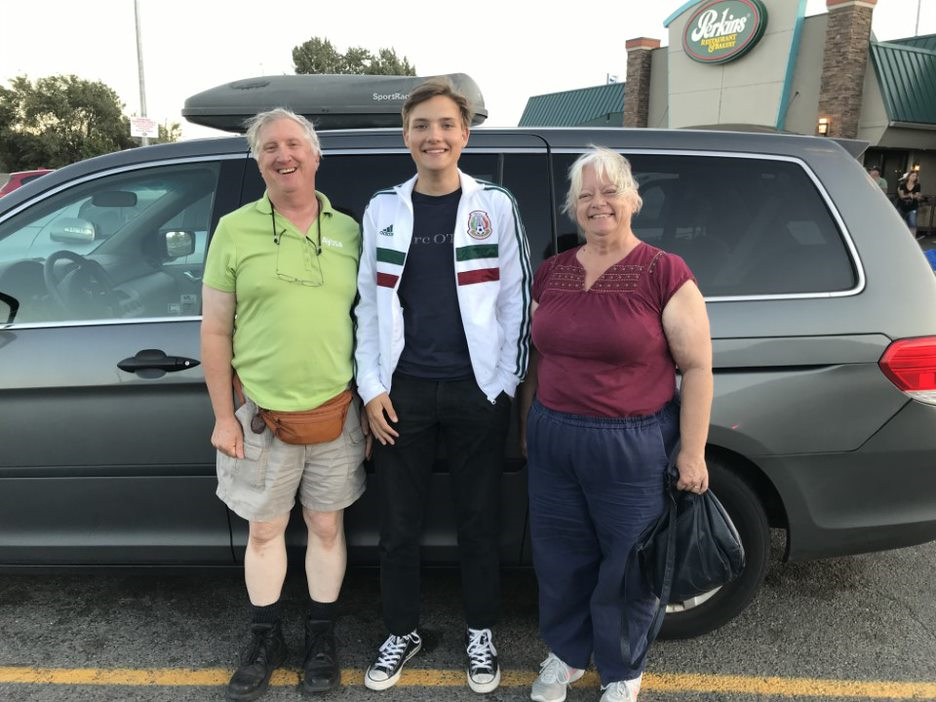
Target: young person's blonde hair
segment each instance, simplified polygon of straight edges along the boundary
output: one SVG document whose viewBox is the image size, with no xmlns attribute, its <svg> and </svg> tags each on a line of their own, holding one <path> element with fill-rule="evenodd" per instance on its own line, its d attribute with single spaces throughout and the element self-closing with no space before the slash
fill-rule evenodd
<svg viewBox="0 0 936 702">
<path fill-rule="evenodd" d="M 474 115 L 467 98 L 457 90 L 449 79 L 444 77 L 429 78 L 411 91 L 404 102 L 401 113 L 404 131 L 409 127 L 409 117 L 412 111 L 416 106 L 433 98 L 440 96 L 449 98 L 458 106 L 462 124 L 465 129 L 469 129 Z"/>
</svg>

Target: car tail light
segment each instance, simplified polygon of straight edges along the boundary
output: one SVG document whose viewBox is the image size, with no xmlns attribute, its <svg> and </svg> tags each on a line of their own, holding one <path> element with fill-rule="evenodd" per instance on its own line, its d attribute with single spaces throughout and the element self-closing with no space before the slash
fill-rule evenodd
<svg viewBox="0 0 936 702">
<path fill-rule="evenodd" d="M 902 391 L 914 399 L 929 404 L 936 405 L 936 337 L 922 337 L 895 341 L 885 351 L 879 362 L 882 372 Z"/>
</svg>

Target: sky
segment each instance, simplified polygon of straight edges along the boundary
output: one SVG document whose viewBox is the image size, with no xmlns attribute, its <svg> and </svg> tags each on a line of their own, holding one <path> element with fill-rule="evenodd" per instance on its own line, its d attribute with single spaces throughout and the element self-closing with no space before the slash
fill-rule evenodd
<svg viewBox="0 0 936 702">
<path fill-rule="evenodd" d="M 583 4 L 520 0 L 475 0 L 463 3 L 416 3 L 369 0 L 259 0 L 138 0 L 147 116 L 159 122 L 180 122 L 186 139 L 219 133 L 184 121 L 180 112 L 187 96 L 242 78 L 293 73 L 292 48 L 315 36 L 329 39 L 341 53 L 353 45 L 369 49 L 392 48 L 411 62 L 420 76 L 464 71 L 480 85 L 489 114 L 487 126 L 516 126 L 529 96 L 603 84 L 611 74 L 626 80 L 626 39 L 651 36 L 669 44 L 664 22 L 685 0 L 590 0 Z M 0 13 L 0 84 L 8 87 L 10 78 L 24 74 L 31 79 L 60 74 L 74 74 L 83 79 L 104 82 L 118 93 L 128 115 L 142 114 L 133 0 L 6 0 Z M 878 0 L 871 29 L 880 41 L 915 35 L 919 7 L 919 35 L 936 33 L 936 0 Z M 807 0 L 806 16 L 825 12 L 826 0 Z"/>
</svg>

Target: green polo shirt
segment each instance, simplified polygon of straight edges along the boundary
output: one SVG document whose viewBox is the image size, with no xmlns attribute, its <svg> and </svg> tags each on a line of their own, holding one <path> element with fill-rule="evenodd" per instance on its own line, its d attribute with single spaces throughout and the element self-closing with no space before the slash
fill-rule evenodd
<svg viewBox="0 0 936 702">
<path fill-rule="evenodd" d="M 236 295 L 236 312 L 233 342 L 233 364 L 249 397 L 262 407 L 282 411 L 297 411 L 316 407 L 344 390 L 352 377 L 353 337 L 352 308 L 356 293 L 356 281 L 360 247 L 360 228 L 353 219 L 333 209 L 327 197 L 318 192 L 322 213 L 306 234 L 299 231 L 282 214 L 274 213 L 278 244 L 274 240 L 274 221 L 268 195 L 221 218 L 210 244 L 202 280 L 206 286 Z M 315 254 L 320 233 L 321 253 Z"/>
</svg>

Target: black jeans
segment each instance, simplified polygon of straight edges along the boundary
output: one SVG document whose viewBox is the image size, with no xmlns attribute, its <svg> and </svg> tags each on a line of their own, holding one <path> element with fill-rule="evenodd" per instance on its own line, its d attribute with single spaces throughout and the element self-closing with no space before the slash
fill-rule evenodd
<svg viewBox="0 0 936 702">
<path fill-rule="evenodd" d="M 498 546 L 501 479 L 511 400 L 504 392 L 492 404 L 472 379 L 459 381 L 429 381 L 398 374 L 394 376 L 390 397 L 399 420 L 395 427 L 400 435 L 392 446 L 375 443 L 375 464 L 381 487 L 381 522 L 380 545 L 381 591 L 385 623 L 391 634 L 404 635 L 416 629 L 419 623 L 420 575 L 420 542 L 439 436 L 444 439 L 456 518 L 466 622 L 471 628 L 488 628 L 495 622 L 499 609 L 500 591 Z"/>
</svg>

